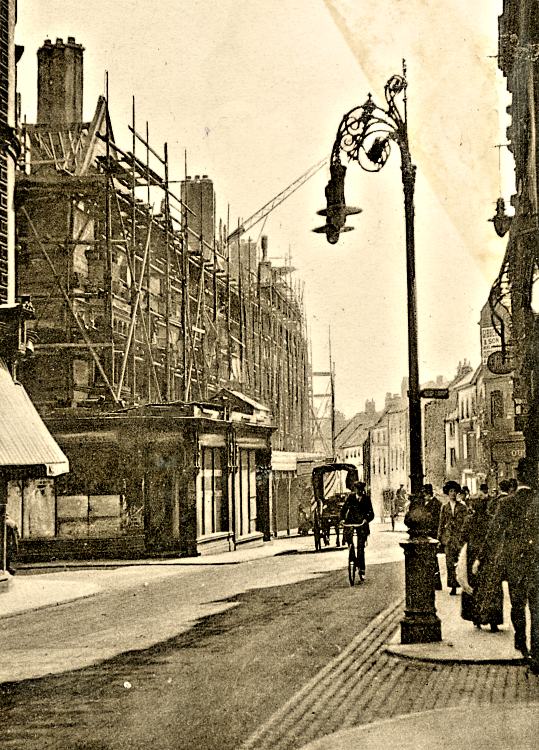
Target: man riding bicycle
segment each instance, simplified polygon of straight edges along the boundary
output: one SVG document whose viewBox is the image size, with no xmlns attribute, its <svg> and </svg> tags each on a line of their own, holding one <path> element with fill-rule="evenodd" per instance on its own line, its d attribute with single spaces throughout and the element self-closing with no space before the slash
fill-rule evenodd
<svg viewBox="0 0 539 750">
<path fill-rule="evenodd" d="M 366 486 L 364 482 L 358 481 L 353 484 L 353 490 L 347 498 L 341 509 L 340 516 L 345 525 L 343 536 L 344 541 L 349 545 L 353 542 L 354 528 L 356 528 L 357 534 L 357 547 L 356 556 L 358 561 L 359 575 L 362 580 L 365 575 L 365 554 L 364 549 L 366 540 L 370 532 L 369 526 L 369 522 L 374 519 L 374 514 L 370 497 L 366 492 Z"/>
</svg>

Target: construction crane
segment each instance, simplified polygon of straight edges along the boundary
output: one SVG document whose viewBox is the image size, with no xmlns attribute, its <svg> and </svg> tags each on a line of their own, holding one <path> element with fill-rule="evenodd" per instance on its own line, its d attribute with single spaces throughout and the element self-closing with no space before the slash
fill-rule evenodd
<svg viewBox="0 0 539 750">
<path fill-rule="evenodd" d="M 229 242 L 237 240 L 246 232 L 262 220 L 278 206 L 282 203 L 323 167 L 329 161 L 325 158 L 314 165 L 307 171 L 242 223 L 238 228 L 228 235 L 227 240 Z"/>
</svg>

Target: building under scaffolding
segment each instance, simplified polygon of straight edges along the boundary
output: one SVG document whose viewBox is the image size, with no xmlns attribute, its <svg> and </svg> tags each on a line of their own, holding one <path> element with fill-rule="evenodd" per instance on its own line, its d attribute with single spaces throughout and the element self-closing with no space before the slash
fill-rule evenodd
<svg viewBox="0 0 539 750">
<path fill-rule="evenodd" d="M 33 536 L 40 551 L 47 537 L 76 554 L 81 536 L 101 554 L 106 553 L 104 539 L 114 539 L 113 552 L 155 549 L 193 554 L 205 548 L 227 548 L 272 534 L 269 483 L 271 445 L 281 451 L 304 452 L 311 450 L 310 364 L 301 294 L 291 280 L 290 269 L 275 267 L 267 258 L 267 241 L 259 259 L 255 244 L 238 238 L 229 243 L 227 225 L 216 227 L 214 187 L 208 176 L 183 179 L 179 196 L 171 187 L 167 144 L 157 150 L 150 143 L 147 123 L 141 135 L 133 108 L 130 150 L 124 150 L 115 141 L 106 97 L 100 97 L 91 123 L 83 121 L 82 101 L 83 47 L 70 37 L 67 42 L 47 40 L 38 52 L 38 123 L 24 125 L 17 189 L 17 292 L 30 295 L 35 307 L 35 356 L 20 369 L 19 376 L 71 460 L 72 472 L 61 487 L 44 488 L 22 531 L 29 550 Z M 20 488 L 21 505 L 25 504 L 24 487 Z"/>
</svg>

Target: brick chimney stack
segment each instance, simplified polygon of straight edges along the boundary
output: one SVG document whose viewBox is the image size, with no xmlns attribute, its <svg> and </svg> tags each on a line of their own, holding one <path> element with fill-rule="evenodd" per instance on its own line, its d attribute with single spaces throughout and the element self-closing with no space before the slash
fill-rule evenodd
<svg viewBox="0 0 539 750">
<path fill-rule="evenodd" d="M 60 38 L 53 45 L 50 39 L 46 39 L 43 45 L 38 51 L 38 107 L 37 120 L 38 124 L 51 124 L 62 126 L 83 122 L 83 46 L 75 42 L 75 37 L 68 37 L 67 42 Z"/>
</svg>

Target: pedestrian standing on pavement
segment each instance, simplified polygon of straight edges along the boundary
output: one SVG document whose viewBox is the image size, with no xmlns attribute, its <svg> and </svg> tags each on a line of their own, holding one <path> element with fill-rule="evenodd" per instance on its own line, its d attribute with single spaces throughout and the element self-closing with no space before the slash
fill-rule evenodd
<svg viewBox="0 0 539 750">
<path fill-rule="evenodd" d="M 6 569 L 11 575 L 15 575 L 16 570 L 13 565 L 15 559 L 18 553 L 19 547 L 19 534 L 16 522 L 6 513 L 5 519 L 6 529 Z"/>
<path fill-rule="evenodd" d="M 486 488 L 487 496 L 487 510 L 489 521 L 487 532 L 483 543 L 475 554 L 476 560 L 481 561 L 472 563 L 472 578 L 475 582 L 474 587 L 474 605 L 479 625 L 495 622 L 501 623 L 503 619 L 503 594 L 502 583 L 506 578 L 505 566 L 502 559 L 501 550 L 504 529 L 495 528 L 496 524 L 494 520 L 498 503 L 509 496 L 511 488 L 510 481 L 502 480 L 499 484 L 499 490 L 495 495 Z M 471 553 L 467 561 L 472 559 Z"/>
<path fill-rule="evenodd" d="M 495 507 L 497 503 L 497 501 L 499 494 L 499 488 L 498 488 L 493 485 L 488 489 L 489 503 L 493 506 L 491 507 Z M 516 485 L 515 488 L 513 489 L 516 489 Z"/>
<path fill-rule="evenodd" d="M 460 491 L 458 494 L 459 499 L 466 507 L 470 507 L 471 502 L 470 491 L 468 487 L 466 486 L 462 486 Z"/>
<path fill-rule="evenodd" d="M 365 543 L 370 533 L 369 524 L 374 518 L 374 513 L 370 497 L 366 491 L 366 486 L 364 482 L 358 481 L 353 484 L 353 490 L 348 496 L 341 509 L 340 516 L 341 520 L 346 524 L 364 524 L 357 529 L 357 541 L 358 543 L 356 552 L 360 578 L 364 578 L 365 574 Z M 354 528 L 344 528 L 343 541 L 349 545 L 353 540 Z"/>
<path fill-rule="evenodd" d="M 496 547 L 500 566 L 508 583 L 511 606 L 511 619 L 514 630 L 514 645 L 525 657 L 529 657 L 530 668 L 534 673 L 539 674 L 539 594 L 538 577 L 539 555 L 539 498 L 537 490 L 536 467 L 529 458 L 521 458 L 517 468 L 517 490 L 499 499 L 494 517 L 490 526 L 487 541 L 491 548 Z M 531 625 L 531 642 L 528 650 L 526 635 L 526 606 L 529 606 Z M 482 566 L 481 557 L 474 564 L 474 572 L 480 571 Z M 535 486 L 532 490 L 532 482 Z"/>
<path fill-rule="evenodd" d="M 389 512 L 392 530 L 393 532 L 395 529 L 395 523 L 400 511 L 399 507 L 399 503 L 398 494 L 394 490 L 390 490 L 389 499 Z"/>
<path fill-rule="evenodd" d="M 502 580 L 496 565 L 486 564 L 482 570 L 475 573 L 473 566 L 474 562 L 486 548 L 485 543 L 492 517 L 489 511 L 488 491 L 473 499 L 462 528 L 461 543 L 466 545 L 466 570 L 468 582 L 472 590 L 471 594 L 463 590 L 461 600 L 461 617 L 466 620 L 472 621 L 479 630 L 482 625 L 490 625 L 491 632 L 497 632 L 503 621 L 503 597 Z"/>
<path fill-rule="evenodd" d="M 487 483 L 483 483 L 481 484 L 480 484 L 477 497 L 484 500 L 488 503 L 489 499 L 489 494 L 488 485 Z"/>
<path fill-rule="evenodd" d="M 434 494 L 432 484 L 424 484 L 422 493 L 423 495 L 424 506 L 428 513 L 430 520 L 427 534 L 432 538 L 437 539 L 440 515 L 442 506 L 440 500 Z M 436 555 L 435 586 L 435 590 L 442 590 L 441 577 L 438 558 Z"/>
<path fill-rule="evenodd" d="M 400 514 L 406 510 L 407 510 L 408 499 L 406 490 L 403 484 L 400 484 L 400 486 L 396 493 L 396 499 L 397 509 Z"/>
<path fill-rule="evenodd" d="M 443 486 L 443 492 L 448 498 L 448 502 L 441 508 L 439 525 L 437 537 L 445 552 L 447 572 L 447 584 L 450 589 L 450 595 L 456 595 L 456 590 L 459 585 L 456 576 L 455 570 L 461 546 L 461 531 L 467 512 L 466 506 L 456 498 L 461 489 L 457 482 L 450 480 Z"/>
</svg>

